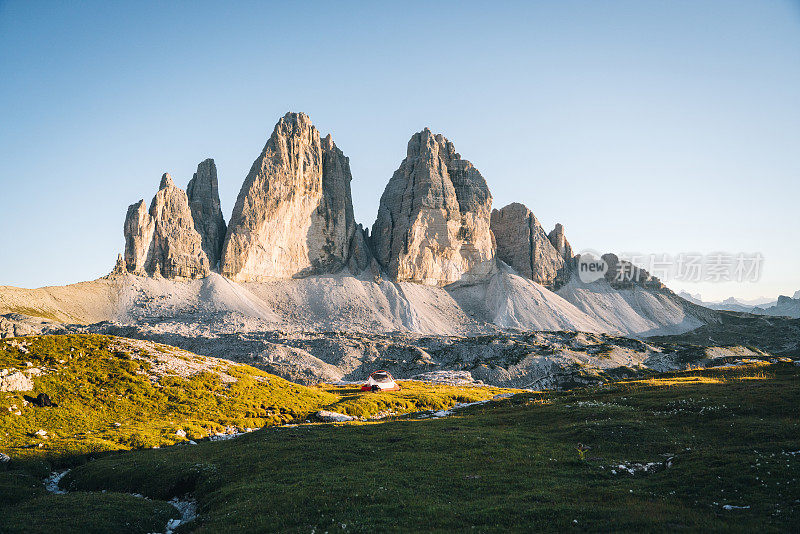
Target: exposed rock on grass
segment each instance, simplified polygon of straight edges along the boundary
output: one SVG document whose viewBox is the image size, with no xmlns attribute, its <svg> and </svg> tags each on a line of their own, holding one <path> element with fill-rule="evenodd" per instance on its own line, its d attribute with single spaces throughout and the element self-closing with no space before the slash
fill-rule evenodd
<svg viewBox="0 0 800 534">
<path fill-rule="evenodd" d="M 351 421 L 355 419 L 354 417 L 339 413 L 329 411 L 321 410 L 315 413 L 315 417 L 319 420 L 323 422 L 344 422 Z"/>
<path fill-rule="evenodd" d="M 33 389 L 33 381 L 29 375 L 19 371 L 11 371 L 7 369 L 0 369 L 0 392 L 29 391 Z"/>
</svg>

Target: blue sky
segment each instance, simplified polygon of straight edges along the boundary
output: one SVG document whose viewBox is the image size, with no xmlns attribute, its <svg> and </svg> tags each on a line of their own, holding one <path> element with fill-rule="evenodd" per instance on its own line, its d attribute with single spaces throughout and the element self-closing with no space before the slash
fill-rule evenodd
<svg viewBox="0 0 800 534">
<path fill-rule="evenodd" d="M 712 298 L 791 294 L 800 287 L 800 4 L 790 1 L 558 1 L 548 2 L 410 2 L 396 3 L 320 2 L 153 3 L 137 2 L 0 2 L 0 284 L 32 287 L 91 279 L 108 273 L 123 246 L 122 225 L 127 206 L 143 197 L 149 203 L 166 171 L 184 188 L 199 161 L 212 156 L 218 165 L 223 211 L 228 218 L 243 180 L 279 117 L 288 111 L 306 111 L 323 134 L 330 133 L 351 161 L 356 220 L 372 225 L 382 190 L 404 156 L 408 137 L 426 126 L 445 135 L 485 175 L 497 208 L 515 200 L 527 204 L 547 229 L 561 221 L 575 249 L 648 253 L 761 252 L 765 258 L 759 283 L 670 284 Z"/>
</svg>

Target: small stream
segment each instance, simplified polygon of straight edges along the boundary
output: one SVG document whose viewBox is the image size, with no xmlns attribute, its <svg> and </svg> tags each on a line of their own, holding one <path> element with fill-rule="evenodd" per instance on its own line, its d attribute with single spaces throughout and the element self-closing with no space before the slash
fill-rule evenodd
<svg viewBox="0 0 800 534">
<path fill-rule="evenodd" d="M 168 503 L 174 507 L 180 514 L 181 518 L 169 519 L 165 527 L 164 534 L 172 534 L 179 526 L 191 521 L 197 517 L 197 502 L 193 499 L 173 497 Z M 60 480 L 71 470 L 66 468 L 65 470 L 53 471 L 44 481 L 44 485 L 47 490 L 53 494 L 62 495 L 67 493 L 67 491 L 59 487 Z M 144 499 L 149 499 L 141 494 L 133 493 L 132 496 Z"/>
</svg>

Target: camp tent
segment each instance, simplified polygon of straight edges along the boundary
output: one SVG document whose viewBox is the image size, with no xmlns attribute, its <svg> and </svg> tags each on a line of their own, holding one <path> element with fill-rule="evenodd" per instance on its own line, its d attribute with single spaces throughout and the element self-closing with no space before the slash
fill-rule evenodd
<svg viewBox="0 0 800 534">
<path fill-rule="evenodd" d="M 362 387 L 362 391 L 371 391 L 375 392 L 380 391 L 393 391 L 400 390 L 400 388 L 390 373 L 384 370 L 379 370 L 372 373 L 369 377 L 367 381 Z"/>
</svg>

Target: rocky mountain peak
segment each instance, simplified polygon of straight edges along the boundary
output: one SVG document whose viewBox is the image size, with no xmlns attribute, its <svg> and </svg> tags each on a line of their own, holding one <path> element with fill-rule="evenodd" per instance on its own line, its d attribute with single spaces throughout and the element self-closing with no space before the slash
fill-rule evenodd
<svg viewBox="0 0 800 534">
<path fill-rule="evenodd" d="M 602 254 L 602 259 L 607 263 L 608 269 L 605 274 L 605 278 L 614 289 L 627 289 L 636 286 L 658 290 L 667 288 L 657 277 L 653 276 L 646 270 L 636 266 L 629 261 L 620 259 L 616 254 L 610 253 Z"/>
<path fill-rule="evenodd" d="M 174 181 L 169 173 L 164 173 L 162 176 L 159 188 L 161 190 L 168 188 L 172 188 L 175 187 Z"/>
<path fill-rule="evenodd" d="M 226 232 L 226 224 L 222 213 L 218 187 L 217 170 L 214 160 L 209 158 L 199 163 L 197 169 L 187 187 L 187 195 L 195 229 L 200 234 L 202 241 L 202 246 L 212 268 L 217 266 L 221 256 Z"/>
<path fill-rule="evenodd" d="M 492 198 L 485 181 L 477 169 L 455 151 L 454 145 L 440 134 L 434 134 L 427 128 L 412 136 L 408 144 L 406 157 L 390 180 L 381 198 L 377 219 L 373 227 L 372 240 L 377 260 L 388 272 L 391 278 L 398 281 L 413 281 L 431 285 L 442 285 L 463 279 L 478 279 L 487 276 L 494 267 L 494 241 L 489 225 Z"/>
<path fill-rule="evenodd" d="M 323 140 L 307 115 L 302 113 L 288 113 L 279 120 L 259 157 L 255 160 L 238 196 L 223 247 L 220 269 L 223 274 L 237 281 L 259 280 L 273 278 L 287 278 L 339 270 L 347 264 L 356 227 L 353 216 L 350 186 L 351 177 L 349 161 L 328 136 Z"/>
<path fill-rule="evenodd" d="M 124 224 L 124 233 L 126 242 L 124 258 L 127 270 L 135 274 L 159 275 L 168 278 L 199 278 L 207 276 L 210 272 L 208 259 L 202 248 L 202 238 L 195 229 L 186 193 L 175 186 L 171 176 L 166 173 L 162 176 L 159 189 L 154 197 L 148 211 L 143 200 L 130 206 Z"/>
<path fill-rule="evenodd" d="M 542 226 L 531 211 L 524 204 L 512 203 L 499 210 L 493 210 L 491 217 L 491 229 L 495 237 L 497 248 L 497 258 L 509 265 L 522 276 L 529 278 L 538 283 L 552 288 L 566 280 L 565 260 L 563 256 L 556 250 Z"/>
<path fill-rule="evenodd" d="M 565 262 L 570 262 L 574 256 L 572 248 L 570 244 L 566 239 L 563 224 L 557 223 L 553 231 L 551 231 L 548 237 L 553 246 Z"/>
</svg>

